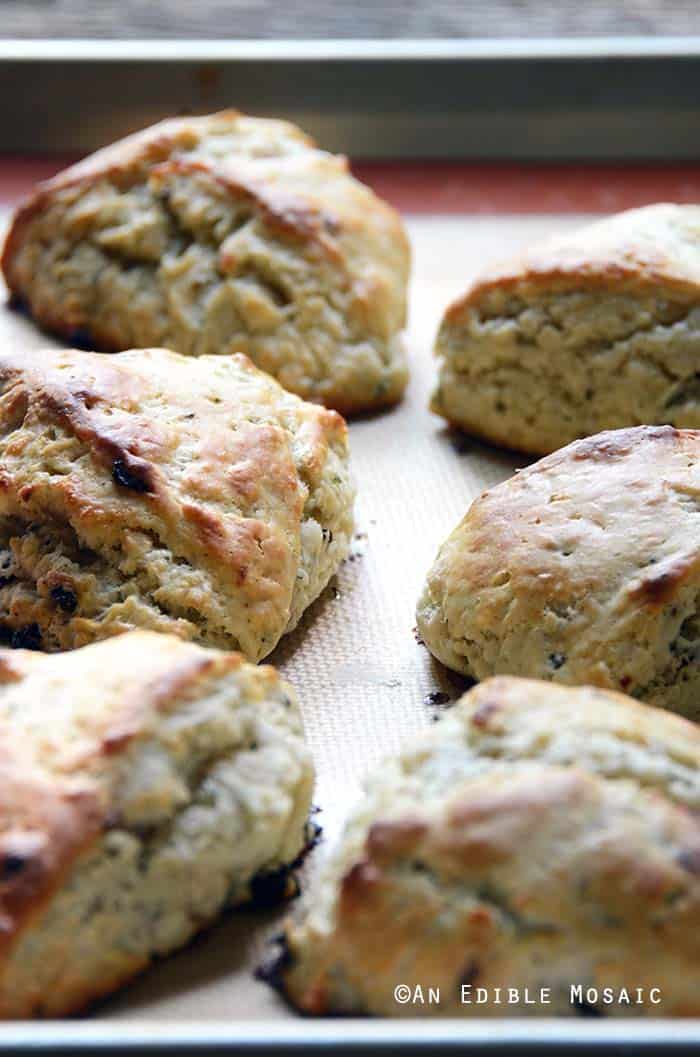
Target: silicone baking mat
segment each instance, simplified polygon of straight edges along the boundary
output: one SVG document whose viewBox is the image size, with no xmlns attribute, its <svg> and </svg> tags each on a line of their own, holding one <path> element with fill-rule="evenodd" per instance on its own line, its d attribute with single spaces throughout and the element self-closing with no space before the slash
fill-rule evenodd
<svg viewBox="0 0 700 1057">
<path fill-rule="evenodd" d="M 435 373 L 432 346 L 442 311 L 482 266 L 548 234 L 570 230 L 596 214 L 659 199 L 700 198 L 700 172 L 678 171 L 657 187 L 658 174 L 600 172 L 588 180 L 565 173 L 516 174 L 512 169 L 475 170 L 374 167 L 363 174 L 404 210 L 414 251 L 407 341 L 412 377 L 405 401 L 391 412 L 350 423 L 352 460 L 357 486 L 357 533 L 351 557 L 295 630 L 270 658 L 297 687 L 318 773 L 316 795 L 324 839 L 308 858 L 302 879 L 305 886 L 338 836 L 345 816 L 358 796 L 365 771 L 433 719 L 462 693 L 464 682 L 434 661 L 413 634 L 415 604 L 425 574 L 440 544 L 478 493 L 511 475 L 525 457 L 489 447 L 445 428 L 426 408 Z M 675 1023 L 671 1034 L 665 1022 L 557 1021 L 312 1021 L 295 1016 L 275 993 L 253 976 L 285 911 L 233 911 L 182 951 L 158 963 L 80 1023 L 2 1025 L 0 1047 L 4 1053 L 111 1054 L 133 1052 L 274 1054 L 369 1053 L 400 1054 L 478 1052 L 596 1053 L 613 1045 L 621 1052 L 697 1052 L 697 1023 Z M 0 288 L 0 340 L 42 345 L 51 343 L 23 317 L 7 308 Z M 3 226 L 3 203 L 17 198 L 0 165 L 0 240 Z M 527 212 L 539 202 L 540 213 Z"/>
<path fill-rule="evenodd" d="M 423 578 L 441 542 L 478 493 L 509 476 L 524 458 L 481 445 L 444 427 L 425 405 L 436 373 L 431 349 L 441 312 L 485 261 L 510 253 L 535 237 L 573 227 L 582 217 L 570 215 L 557 217 L 413 217 L 408 220 L 414 263 L 407 342 L 412 378 L 405 401 L 393 411 L 350 423 L 352 463 L 357 486 L 357 531 L 351 556 L 293 634 L 284 638 L 270 659 L 297 688 L 318 773 L 316 793 L 325 838 L 306 863 L 306 880 L 336 836 L 349 807 L 359 794 L 363 773 L 431 720 L 463 691 L 463 682 L 435 662 L 413 634 L 415 604 Z M 231 914 L 185 950 L 160 963 L 95 1012 L 99 1017 L 178 1019 L 269 1019 L 291 1015 L 280 999 L 251 975 L 269 935 L 278 925 L 280 914 L 238 911 Z M 3 303 L 0 309 L 0 340 L 35 345 L 51 343 L 31 323 Z M 436 705 L 429 695 L 440 694 L 444 703 Z"/>
</svg>

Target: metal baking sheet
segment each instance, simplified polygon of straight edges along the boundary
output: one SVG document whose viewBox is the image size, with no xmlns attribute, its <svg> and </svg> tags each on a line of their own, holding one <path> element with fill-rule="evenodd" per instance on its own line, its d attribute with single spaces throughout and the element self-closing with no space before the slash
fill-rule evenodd
<svg viewBox="0 0 700 1057">
<path fill-rule="evenodd" d="M 0 40 L 0 99 L 13 101 L 0 110 L 0 141 L 5 151 L 89 151 L 130 131 L 177 112 L 207 111 L 231 105 L 256 114 L 286 117 L 301 124 L 329 149 L 357 157 L 547 159 L 697 159 L 700 149 L 700 36 L 506 40 L 282 41 L 140 41 Z"/>
<path fill-rule="evenodd" d="M 440 711 L 427 697 L 438 689 L 456 700 L 463 682 L 435 662 L 413 634 L 415 603 L 424 575 L 440 543 L 479 492 L 509 476 L 524 459 L 451 433 L 425 408 L 435 371 L 431 347 L 442 310 L 485 262 L 512 252 L 537 237 L 576 226 L 587 218 L 570 212 L 565 215 L 457 215 L 408 217 L 414 260 L 407 345 L 413 377 L 404 403 L 390 412 L 350 423 L 352 459 L 358 488 L 358 532 L 352 556 L 291 636 L 286 638 L 270 658 L 297 687 L 318 772 L 316 796 L 325 839 L 307 860 L 306 881 L 335 839 L 367 769 L 397 748 L 405 737 L 428 725 Z M 397 1021 L 371 1020 L 315 1021 L 298 1017 L 251 973 L 264 952 L 266 940 L 279 926 L 280 913 L 240 912 L 230 914 L 184 950 L 154 966 L 131 985 L 93 1011 L 89 1020 L 0 1026 L 0 1052 L 64 1054 L 145 1052 L 267 1054 L 350 1053 L 582 1053 L 603 1044 L 616 1046 L 616 1052 L 663 1051 L 698 1052 L 700 1023 L 552 1021 Z M 51 343 L 24 318 L 4 306 L 0 307 L 0 340 L 37 345 Z"/>
</svg>

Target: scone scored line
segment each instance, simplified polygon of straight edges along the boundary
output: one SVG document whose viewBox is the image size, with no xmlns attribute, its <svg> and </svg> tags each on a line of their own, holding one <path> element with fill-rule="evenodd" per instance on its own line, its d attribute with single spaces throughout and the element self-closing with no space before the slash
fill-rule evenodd
<svg viewBox="0 0 700 1057">
<path fill-rule="evenodd" d="M 166 121 L 106 148 L 40 186 L 14 216 L 1 262 L 9 289 L 40 325 L 78 345 L 110 352 L 137 347 L 166 346 L 187 355 L 244 353 L 290 390 L 347 414 L 389 406 L 401 398 L 408 376 L 402 338 L 410 261 L 409 242 L 398 214 L 351 175 L 346 159 L 319 150 L 310 138 L 288 122 L 247 117 L 234 111 Z"/>
<path fill-rule="evenodd" d="M 464 295 L 446 310 L 435 345 L 441 373 L 430 407 L 449 422 L 492 443 L 534 454 L 546 454 L 578 438 L 605 430 L 648 423 L 700 429 L 700 206 L 660 204 L 617 214 L 576 231 L 532 246 L 518 258 L 493 266 L 476 278 Z"/>
<path fill-rule="evenodd" d="M 638 699 L 700 719 L 700 431 L 642 426 L 599 434 L 570 444 L 479 496 L 442 546 L 427 577 L 417 610 L 417 627 L 428 649 L 446 665 L 478 680 L 499 674 L 533 677 L 572 685 L 591 684 L 622 691 Z"/>
<path fill-rule="evenodd" d="M 700 1015 L 700 729 L 680 717 L 638 703 L 622 695 L 592 688 L 571 688 L 501 676 L 474 687 L 447 715 L 374 770 L 339 842 L 309 886 L 278 943 L 278 958 L 264 972 L 295 1007 L 308 1014 L 457 1017 L 570 1016 L 692 1017 Z M 625 989 L 635 1001 L 619 1001 Z"/>
<path fill-rule="evenodd" d="M 67 1015 L 115 989 L 159 957 L 183 945 L 225 908 L 254 898 L 259 882 L 295 863 L 306 846 L 313 773 L 295 694 L 270 666 L 251 666 L 238 654 L 205 649 L 169 636 L 138 630 L 58 656 L 0 649 L 0 916 L 0 1018 Z"/>
<path fill-rule="evenodd" d="M 0 352 L 0 626 L 7 643 L 50 651 L 68 649 L 135 627 L 146 627 L 226 649 L 239 649 L 253 662 L 270 653 L 284 632 L 292 629 L 347 555 L 352 532 L 354 492 L 348 464 L 347 428 L 339 414 L 291 395 L 243 356 L 187 358 L 163 349 L 135 350 L 111 356 L 76 351 L 19 349 Z"/>
</svg>

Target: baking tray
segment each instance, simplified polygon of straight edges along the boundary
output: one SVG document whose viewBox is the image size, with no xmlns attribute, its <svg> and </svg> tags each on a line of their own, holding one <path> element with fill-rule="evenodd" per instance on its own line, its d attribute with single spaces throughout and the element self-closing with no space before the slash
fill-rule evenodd
<svg viewBox="0 0 700 1057">
<path fill-rule="evenodd" d="M 455 700 L 463 690 L 463 682 L 434 661 L 413 635 L 415 601 L 437 547 L 478 493 L 509 476 L 524 459 L 452 433 L 426 410 L 427 397 L 434 380 L 433 339 L 443 309 L 484 263 L 515 251 L 537 237 L 577 226 L 588 218 L 579 208 L 601 212 L 626 206 L 625 174 L 617 170 L 617 197 L 612 199 L 605 170 L 585 179 L 585 195 L 575 170 L 499 170 L 510 190 L 492 204 L 493 171 L 396 164 L 393 168 L 367 167 L 362 175 L 377 178 L 397 204 L 414 202 L 407 217 L 414 255 L 407 347 L 413 375 L 405 401 L 391 412 L 350 423 L 351 450 L 358 487 L 358 532 L 351 557 L 327 590 L 270 658 L 297 687 L 318 772 L 317 800 L 325 839 L 308 860 L 306 881 L 336 837 L 366 770 L 441 712 L 429 699 L 436 690 Z M 155 966 L 128 988 L 93 1011 L 91 1020 L 0 1026 L 0 1053 L 95 1054 L 173 1053 L 202 1054 L 494 1054 L 699 1052 L 700 1022 L 643 1021 L 313 1020 L 298 1018 L 251 972 L 279 924 L 280 912 L 234 912 L 183 951 Z M 142 76 L 162 85 L 172 75 L 171 113 L 188 97 L 192 110 L 233 103 L 254 112 L 273 111 L 297 118 L 332 146 L 341 146 L 287 102 L 262 93 L 266 106 L 256 105 L 252 87 L 242 98 L 226 80 L 228 97 L 192 101 L 192 76 L 197 63 L 221 63 L 236 78 L 236 63 L 223 44 L 205 53 L 200 45 L 178 62 L 152 46 L 118 48 L 111 56 L 47 43 L 41 58 L 17 43 L 12 63 L 0 65 L 0 89 L 5 99 L 24 100 L 18 88 L 41 82 L 45 109 L 32 138 L 34 150 L 71 152 L 96 145 L 83 131 L 103 142 L 156 116 L 138 110 L 111 111 L 105 96 L 84 122 L 85 107 L 70 114 L 60 110 L 67 97 L 86 104 L 102 78 L 131 97 L 129 76 L 140 62 Z M 492 41 L 480 54 L 455 56 L 446 45 L 434 43 L 418 56 L 338 53 L 334 61 L 403 84 L 413 62 L 426 78 L 426 64 L 459 63 L 466 77 L 475 76 L 473 64 L 522 62 L 532 70 L 531 55 L 512 43 L 501 51 Z M 639 61 L 646 70 L 697 69 L 700 49 L 687 41 L 635 53 L 629 42 L 595 43 L 613 63 Z M 697 84 L 682 76 L 668 83 L 665 99 L 678 103 L 687 131 L 698 121 Z M 674 168 L 663 185 L 668 197 L 700 200 L 700 166 Z M 306 54 L 295 44 L 294 58 L 254 51 L 253 64 L 294 61 L 302 82 L 327 61 L 314 45 Z M 554 46 L 535 43 L 571 86 L 583 65 L 606 66 L 569 45 L 571 65 Z M 48 344 L 25 318 L 1 306 L 0 340 Z M 423 120 L 410 94 L 404 102 L 423 130 L 415 139 L 387 138 L 387 152 L 410 156 L 410 143 L 425 145 L 434 94 Z M 6 106 L 0 116 L 0 146 L 22 151 L 19 125 Z M 658 180 L 629 173 L 638 201 L 654 199 Z M 577 149 L 594 152 L 607 140 L 587 137 L 584 127 Z M 526 185 L 538 189 L 525 213 L 519 191 Z M 691 135 L 675 159 L 687 159 L 699 140 Z M 443 212 L 431 214 L 431 196 L 443 194 Z M 49 129 L 51 114 L 62 114 L 67 122 Z M 517 97 L 517 79 L 509 83 L 511 105 Z M 85 73 L 79 93 L 71 73 Z M 54 83 L 51 63 L 63 73 Z M 303 94 L 292 77 L 292 95 Z M 63 101 L 55 109 L 54 88 Z M 357 102 L 370 106 L 366 93 Z"/>
<path fill-rule="evenodd" d="M 358 157 L 585 159 L 697 159 L 700 140 L 700 37 L 672 38 L 631 37 L 559 40 L 375 41 L 0 41 L 0 97 L 5 103 L 0 114 L 0 142 L 5 152 L 88 150 L 177 111 L 206 111 L 233 104 L 250 113 L 284 116 L 299 123 L 329 149 Z"/>
<path fill-rule="evenodd" d="M 413 635 L 414 605 L 425 573 L 440 542 L 479 492 L 510 475 L 524 459 L 453 434 L 426 410 L 426 398 L 435 373 L 430 350 L 440 312 L 484 261 L 516 250 L 534 237 L 573 227 L 586 218 L 572 213 L 560 216 L 416 216 L 407 218 L 415 259 L 407 342 L 413 377 L 405 401 L 392 412 L 350 423 L 351 450 L 358 487 L 358 532 L 352 556 L 291 636 L 287 637 L 270 658 L 298 688 L 318 773 L 317 795 L 325 839 L 306 865 L 309 874 L 335 837 L 367 767 L 397 748 L 403 738 L 429 724 L 441 709 L 425 700 L 436 690 L 457 698 L 463 682 L 434 661 Z M 272 991 L 252 977 L 252 969 L 264 953 L 266 938 L 278 928 L 279 914 L 235 912 L 179 954 L 165 960 L 95 1011 L 93 1021 L 0 1028 L 0 1048 L 7 1052 L 93 1053 L 156 1052 L 219 1053 L 234 1045 L 236 1053 L 433 1053 L 580 1052 L 605 1040 L 626 1053 L 659 1045 L 686 1053 L 700 1044 L 700 1025 L 566 1022 L 455 1022 L 315 1021 L 294 1017 Z M 48 342 L 22 317 L 3 307 L 0 311 L 0 340 L 17 340 L 35 345 Z"/>
</svg>

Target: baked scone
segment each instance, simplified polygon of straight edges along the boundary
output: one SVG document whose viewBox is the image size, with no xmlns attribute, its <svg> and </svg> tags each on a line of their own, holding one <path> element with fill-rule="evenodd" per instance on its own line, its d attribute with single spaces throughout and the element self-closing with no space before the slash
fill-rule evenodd
<svg viewBox="0 0 700 1057">
<path fill-rule="evenodd" d="M 537 245 L 519 259 L 488 270 L 446 311 L 435 347 L 440 361 L 440 379 L 430 407 L 450 422 L 490 442 L 543 455 L 577 438 L 604 430 L 641 424 L 667 424 L 700 429 L 700 206 L 662 204 L 621 213 L 571 234 Z"/>
<path fill-rule="evenodd" d="M 318 150 L 312 140 L 291 124 L 228 112 L 166 121 L 104 149 L 43 184 L 15 214 L 1 262 L 9 288 L 43 327 L 79 344 L 106 351 L 163 345 L 190 356 L 242 352 L 293 392 L 346 413 L 383 407 L 401 398 L 408 376 L 400 332 L 405 324 L 409 253 L 408 239 L 397 213 L 351 176 L 346 159 Z"/>
<path fill-rule="evenodd" d="M 303 1012 L 420 1016 L 595 1015 L 698 1016 L 700 1009 L 700 730 L 683 719 L 639 704 L 622 695 L 590 688 L 569 689 L 539 682 L 501 677 L 475 687 L 441 720 L 376 770 L 339 844 L 286 927 L 281 955 L 267 974 Z M 619 1003 L 623 988 L 643 991 L 640 1005 Z M 429 1002 L 429 988 L 439 991 L 438 1001 Z"/>
<path fill-rule="evenodd" d="M 180 635 L 210 645 L 241 650 L 252 661 L 267 655 L 318 595 L 347 554 L 353 527 L 353 487 L 349 475 L 346 425 L 338 413 L 300 400 L 253 366 L 245 356 L 188 358 L 165 350 L 135 350 L 112 356 L 66 350 L 0 350 L 0 631 L 12 645 L 53 650 L 72 648 L 138 626 Z"/>
<path fill-rule="evenodd" d="M 574 685 L 586 683 L 623 691 L 634 697 L 700 719 L 700 432 L 666 427 L 641 427 L 607 432 L 571 444 L 481 495 L 442 547 L 428 575 L 416 616 L 420 635 L 432 653 L 446 665 L 479 680 L 495 674 L 530 676 Z"/>
<path fill-rule="evenodd" d="M 294 693 L 270 666 L 253 667 L 238 654 L 208 650 L 170 636 L 138 631 L 58 656 L 0 649 L 0 909 L 3 925 L 0 946 L 0 1017 L 61 1016 L 114 989 L 147 966 L 152 959 L 183 945 L 225 907 L 244 902 L 297 860 L 306 845 L 313 770 Z"/>
</svg>

